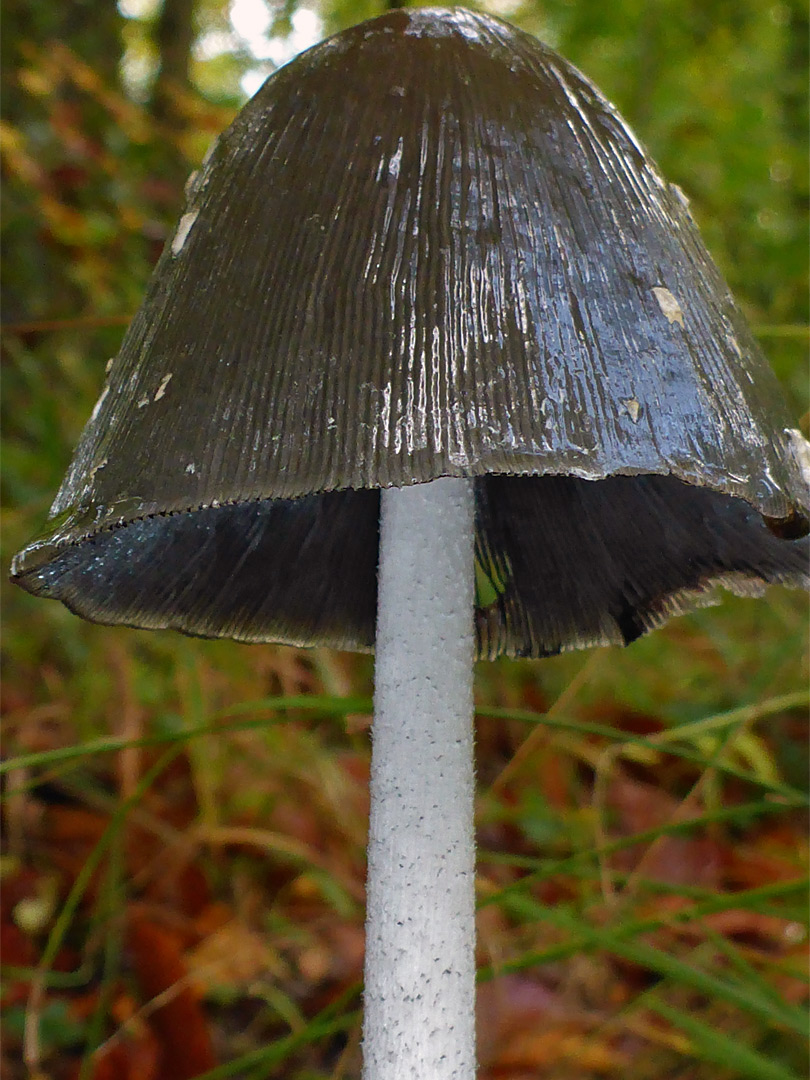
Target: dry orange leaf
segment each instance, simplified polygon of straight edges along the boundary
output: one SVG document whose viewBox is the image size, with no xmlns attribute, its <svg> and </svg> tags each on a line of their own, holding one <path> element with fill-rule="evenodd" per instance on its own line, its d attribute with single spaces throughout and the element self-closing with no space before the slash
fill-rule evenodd
<svg viewBox="0 0 810 1080">
<path fill-rule="evenodd" d="M 575 1063 L 580 1072 L 602 1073 L 609 1074 L 629 1064 L 629 1059 L 607 1041 L 581 1032 L 572 1032 L 560 1027 L 545 1031 L 527 1031 L 517 1034 L 505 1049 L 492 1063 L 496 1074 L 503 1074 L 505 1070 L 532 1070 L 545 1069 L 568 1062 Z"/>
<path fill-rule="evenodd" d="M 158 1080 L 188 1080 L 212 1068 L 216 1064 L 207 1023 L 196 990 L 191 986 L 181 948 L 182 939 L 176 932 L 152 922 L 136 910 L 129 914 L 128 941 L 137 977 L 145 999 L 150 1000 L 160 997 L 161 1001 L 149 1014 L 149 1025 L 160 1043 L 161 1059 Z"/>
<path fill-rule="evenodd" d="M 264 938 L 239 919 L 234 918 L 211 933 L 184 957 L 191 979 L 201 994 L 217 987 L 245 987 L 258 978 L 279 978 L 286 972 L 285 964 L 277 952 L 268 947 Z"/>
</svg>

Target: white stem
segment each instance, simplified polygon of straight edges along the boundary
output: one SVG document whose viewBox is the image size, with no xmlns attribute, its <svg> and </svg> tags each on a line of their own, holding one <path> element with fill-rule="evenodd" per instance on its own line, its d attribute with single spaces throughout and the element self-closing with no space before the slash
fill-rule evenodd
<svg viewBox="0 0 810 1080">
<path fill-rule="evenodd" d="M 474 506 L 472 481 L 446 478 L 382 493 L 367 903 L 364 1018 L 364 1080 L 471 1080 L 475 1075 L 475 961 L 472 691 L 474 636 Z"/>
</svg>

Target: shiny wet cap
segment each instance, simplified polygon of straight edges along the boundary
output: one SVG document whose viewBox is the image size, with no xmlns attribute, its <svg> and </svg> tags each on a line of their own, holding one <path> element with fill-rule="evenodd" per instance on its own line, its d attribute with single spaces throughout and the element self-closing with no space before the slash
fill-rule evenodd
<svg viewBox="0 0 810 1080">
<path fill-rule="evenodd" d="M 794 538 L 806 530 L 808 498 L 801 465 L 806 443 L 787 425 L 776 382 L 699 237 L 682 194 L 666 182 L 614 110 L 585 78 L 551 49 L 495 18 L 458 9 L 398 10 L 334 36 L 272 75 L 214 146 L 188 187 L 188 204 L 157 267 L 53 507 L 50 529 L 15 559 L 14 578 L 33 592 L 56 597 L 87 618 L 246 639 L 369 648 L 373 645 L 379 490 L 449 475 L 476 477 L 479 653 L 539 655 L 576 645 L 629 640 L 721 583 L 747 593 L 770 581 L 799 582 L 806 562 Z"/>
</svg>

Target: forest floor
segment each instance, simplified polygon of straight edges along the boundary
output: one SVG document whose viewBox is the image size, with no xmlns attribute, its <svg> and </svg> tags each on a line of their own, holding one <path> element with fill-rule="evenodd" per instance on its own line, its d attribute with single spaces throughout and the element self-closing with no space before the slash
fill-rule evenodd
<svg viewBox="0 0 810 1080">
<path fill-rule="evenodd" d="M 367 657 L 269 646 L 243 646 L 88 626 L 55 609 L 60 632 L 74 635 L 64 647 L 84 654 L 84 674 L 65 681 L 57 659 L 34 673 L 18 663 L 3 686 L 5 738 L 1 917 L 3 1076 L 78 1080 L 181 1080 L 185 1077 L 359 1078 L 371 665 Z M 800 690 L 803 662 L 804 605 L 793 595 L 774 589 L 770 604 L 737 602 L 676 621 L 627 650 L 604 649 L 542 661 L 479 664 L 477 689 L 479 1054 L 482 1080 L 606 1078 L 795 1078 L 806 1076 L 807 928 L 807 694 Z"/>
</svg>

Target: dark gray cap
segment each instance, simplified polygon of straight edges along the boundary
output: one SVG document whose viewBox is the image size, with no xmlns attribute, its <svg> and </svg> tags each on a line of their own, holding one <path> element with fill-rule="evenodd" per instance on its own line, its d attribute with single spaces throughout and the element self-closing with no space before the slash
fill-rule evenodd
<svg viewBox="0 0 810 1080">
<path fill-rule="evenodd" d="M 613 108 L 577 70 L 535 39 L 491 17 L 458 9 L 398 10 L 344 32 L 303 54 L 268 80 L 217 142 L 188 188 L 188 203 L 114 363 L 55 503 L 48 531 L 16 557 L 12 576 L 33 593 L 56 597 L 87 619 L 240 638 L 370 649 L 374 636 L 379 490 L 449 475 L 476 477 L 479 654 L 542 655 L 578 645 L 628 640 L 722 584 L 742 593 L 806 578 L 807 444 L 788 425 L 776 382 L 697 233 L 683 195 L 666 182 Z"/>
</svg>

